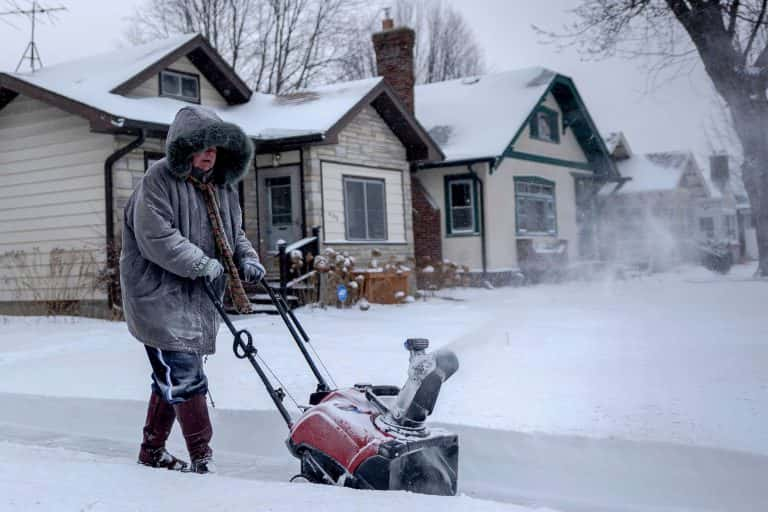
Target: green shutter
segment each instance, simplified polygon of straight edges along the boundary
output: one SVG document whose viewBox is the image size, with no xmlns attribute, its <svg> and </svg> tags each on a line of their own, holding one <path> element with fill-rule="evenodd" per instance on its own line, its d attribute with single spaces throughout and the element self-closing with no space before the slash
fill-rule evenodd
<svg viewBox="0 0 768 512">
<path fill-rule="evenodd" d="M 550 111 L 548 114 L 548 119 L 550 126 L 550 133 L 553 134 L 553 142 L 558 143 L 560 142 L 560 128 L 559 117 L 558 112 L 554 111 Z"/>
<path fill-rule="evenodd" d="M 530 134 L 531 138 L 535 138 L 538 139 L 539 137 L 538 126 L 538 110 L 536 110 L 531 118 L 530 125 Z"/>
</svg>

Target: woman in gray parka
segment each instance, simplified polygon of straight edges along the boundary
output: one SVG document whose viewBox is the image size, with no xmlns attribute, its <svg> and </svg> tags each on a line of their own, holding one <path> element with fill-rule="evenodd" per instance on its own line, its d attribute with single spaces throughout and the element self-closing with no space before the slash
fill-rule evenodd
<svg viewBox="0 0 768 512">
<path fill-rule="evenodd" d="M 251 164 L 254 152 L 252 143 L 238 126 L 224 122 L 212 112 L 201 107 L 191 106 L 179 110 L 168 132 L 165 157 L 150 167 L 133 193 L 125 209 L 120 271 L 124 313 L 130 333 L 144 344 L 152 367 L 152 389 L 138 462 L 146 465 L 205 473 L 214 471 L 209 443 L 213 433 L 206 405 L 207 380 L 203 370 L 203 356 L 214 353 L 219 321 L 216 311 L 203 289 L 203 279 L 209 279 L 221 297 L 227 285 L 234 297 L 244 297 L 240 275 L 248 282 L 258 281 L 265 274 L 257 254 L 243 232 L 236 184 L 245 176 Z M 179 422 L 190 456 L 190 465 L 167 453 L 164 445 L 176 418 Z M 242 310 L 251 307 L 244 298 L 237 307 Z"/>
</svg>

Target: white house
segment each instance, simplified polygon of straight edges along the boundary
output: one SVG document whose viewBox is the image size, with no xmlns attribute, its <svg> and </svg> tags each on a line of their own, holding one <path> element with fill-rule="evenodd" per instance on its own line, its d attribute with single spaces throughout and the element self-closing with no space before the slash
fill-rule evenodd
<svg viewBox="0 0 768 512">
<path fill-rule="evenodd" d="M 663 265 L 697 258 L 696 243 L 711 240 L 726 242 L 730 245 L 737 260 L 753 257 L 756 240 L 746 195 L 738 177 L 730 173 L 729 159 L 724 156 L 711 156 L 708 162 L 689 151 L 679 151 L 639 154 L 633 152 L 624 134 L 616 132 L 606 137 L 606 143 L 614 158 L 622 177 L 627 180 L 613 190 L 606 190 L 601 193 L 601 246 L 604 257 L 632 263 Z"/>
<path fill-rule="evenodd" d="M 514 272 L 536 268 L 541 260 L 553 258 L 562 264 L 596 258 L 594 196 L 605 183 L 619 179 L 617 170 L 574 83 L 570 78 L 544 68 L 529 68 L 418 86 L 415 90 L 415 109 L 418 120 L 427 128 L 446 156 L 443 162 L 421 162 L 414 176 L 415 231 L 417 256 L 433 260 L 446 259 L 468 266 L 473 273 L 494 281 L 504 282 Z"/>
</svg>

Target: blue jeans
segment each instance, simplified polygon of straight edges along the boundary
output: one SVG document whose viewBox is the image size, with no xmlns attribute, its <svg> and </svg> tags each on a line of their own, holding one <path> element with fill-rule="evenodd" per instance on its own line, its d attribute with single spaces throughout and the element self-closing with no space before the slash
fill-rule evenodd
<svg viewBox="0 0 768 512">
<path fill-rule="evenodd" d="M 161 350 L 150 346 L 145 346 L 152 369 L 152 390 L 159 395 L 169 404 L 176 404 L 184 402 L 197 394 L 207 394 L 207 378 L 204 372 L 202 356 L 198 354 L 178 351 Z"/>
</svg>

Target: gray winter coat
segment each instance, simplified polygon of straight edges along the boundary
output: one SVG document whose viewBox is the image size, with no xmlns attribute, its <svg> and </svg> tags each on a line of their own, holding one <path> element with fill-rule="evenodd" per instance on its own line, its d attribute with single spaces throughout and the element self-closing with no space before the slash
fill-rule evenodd
<svg viewBox="0 0 768 512">
<path fill-rule="evenodd" d="M 210 354 L 215 352 L 215 340 L 220 321 L 212 303 L 204 292 L 202 279 L 197 279 L 208 259 L 217 257 L 216 247 L 202 192 L 185 179 L 192 173 L 191 155 L 210 147 L 217 147 L 216 163 L 213 170 L 224 229 L 238 267 L 246 260 L 258 260 L 258 256 L 241 229 L 241 213 L 236 185 L 247 173 L 252 161 L 254 151 L 252 143 L 238 126 L 224 122 L 213 113 L 201 107 L 191 106 L 180 109 L 168 133 L 165 157 L 150 167 L 130 198 L 125 209 L 120 270 L 124 313 L 130 333 L 144 344 L 165 350 Z M 223 295 L 226 283 L 224 276 L 213 283 L 219 295 Z"/>
</svg>

